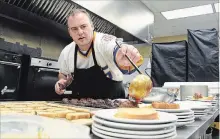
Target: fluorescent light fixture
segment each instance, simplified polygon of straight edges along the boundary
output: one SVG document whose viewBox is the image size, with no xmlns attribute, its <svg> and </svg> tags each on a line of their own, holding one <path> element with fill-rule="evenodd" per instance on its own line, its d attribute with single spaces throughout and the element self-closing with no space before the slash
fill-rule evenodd
<svg viewBox="0 0 220 139">
<path fill-rule="evenodd" d="M 207 5 L 205 5 L 193 7 L 188 8 L 180 9 L 169 11 L 161 12 L 164 17 L 168 20 L 173 19 L 182 18 L 186 17 L 195 16 L 207 14 L 213 13 L 213 9 L 211 4 Z"/>
<path fill-rule="evenodd" d="M 219 7 L 220 9 L 219 4 L 220 3 L 215 3 L 214 5 L 216 13 L 217 12 L 219 12 Z"/>
</svg>

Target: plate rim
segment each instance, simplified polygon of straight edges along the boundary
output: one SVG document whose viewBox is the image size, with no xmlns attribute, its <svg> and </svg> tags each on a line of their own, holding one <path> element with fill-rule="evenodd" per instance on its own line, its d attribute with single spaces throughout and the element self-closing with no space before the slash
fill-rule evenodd
<svg viewBox="0 0 220 139">
<path fill-rule="evenodd" d="M 109 112 L 109 111 L 113 113 L 115 111 L 116 113 L 117 109 L 104 109 L 106 110 L 102 110 L 96 111 L 95 115 L 96 117 L 104 119 L 110 121 L 123 123 L 138 124 L 157 124 L 162 123 L 160 124 L 165 123 L 176 122 L 178 118 L 177 116 L 171 113 L 163 112 L 158 112 L 158 114 L 159 116 L 163 114 L 169 116 L 169 117 L 173 116 L 171 117 L 174 119 L 170 120 L 171 119 L 162 121 L 160 120 L 143 120 L 129 119 L 117 118 L 113 117 L 113 114 L 111 118 L 107 117 L 104 116 L 100 113 L 104 111 Z"/>
<path fill-rule="evenodd" d="M 194 120 L 195 119 L 194 115 L 193 117 L 186 119 L 182 119 L 176 122 L 181 122 Z"/>
<path fill-rule="evenodd" d="M 122 136 L 125 136 L 125 138 L 129 138 L 128 135 L 129 137 L 130 135 L 130 139 L 134 138 L 138 138 L 138 137 L 142 136 L 142 137 L 147 139 L 147 138 L 151 139 L 152 137 L 156 139 L 167 138 L 175 134 L 176 134 L 177 131 L 175 130 L 169 133 L 160 135 L 146 136 L 148 135 L 144 136 L 146 135 L 132 135 L 117 133 L 111 132 L 102 130 L 103 129 L 92 128 L 92 130 L 96 130 L 95 131 L 100 133 L 101 132 L 99 131 L 103 132 L 101 131 L 105 132 L 105 133 L 104 133 L 102 133 L 100 134 L 104 134 L 107 132 L 108 133 L 113 134 L 113 137 L 120 138 L 122 138 Z M 155 136 L 160 136 L 156 138 L 155 137 Z M 166 135 L 167 135 L 167 137 L 163 137 Z M 112 136 L 110 135 L 108 135 L 108 136 Z"/>
<path fill-rule="evenodd" d="M 162 129 L 167 127 L 174 126 L 176 122 L 174 122 L 162 124 L 163 125 L 162 127 L 160 123 L 160 126 L 154 124 L 152 125 L 142 125 L 134 124 L 128 123 L 130 124 L 123 123 L 119 123 L 111 121 L 109 121 L 102 119 L 98 118 L 95 116 L 94 116 L 92 117 L 94 121 L 104 125 L 108 125 L 106 126 L 122 129 L 128 129 L 128 130 L 132 129 L 143 130 L 147 130 L 152 129 L 150 130 L 157 129 Z M 102 123 L 103 122 L 105 123 Z"/>
<path fill-rule="evenodd" d="M 155 131 L 145 131 L 147 130 L 143 131 L 133 131 L 133 132 L 133 133 L 129 133 L 130 132 L 132 132 L 132 131 L 128 130 L 126 131 L 130 131 L 128 132 L 123 132 L 124 134 L 128 134 L 140 135 L 155 135 L 168 133 L 174 130 L 176 130 L 176 128 L 177 127 L 173 126 L 169 129 L 165 129 L 165 130 L 163 129 L 159 130 L 163 132 L 158 133 L 160 132 L 156 133 L 152 133 L 154 134 L 151 133 Z M 97 126 L 102 126 L 100 128 L 101 128 L 105 127 L 103 128 L 107 128 L 109 129 L 104 129 L 110 131 L 111 129 L 111 132 L 121 133 L 119 130 L 124 131 L 127 129 L 120 129 L 109 127 L 104 126 L 96 122 L 94 122 L 92 126 L 96 126 L 94 127 L 99 128 L 99 127 L 95 127 Z M 134 132 L 139 132 L 143 132 L 144 134 L 141 133 L 139 134 L 140 133 L 134 134 Z M 147 134 L 146 134 L 147 132 L 152 132 Z"/>
</svg>

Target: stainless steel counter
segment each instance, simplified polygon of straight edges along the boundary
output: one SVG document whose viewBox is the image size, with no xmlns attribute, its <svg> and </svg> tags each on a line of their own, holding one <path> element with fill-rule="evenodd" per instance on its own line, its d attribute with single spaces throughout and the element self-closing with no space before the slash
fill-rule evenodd
<svg viewBox="0 0 220 139">
<path fill-rule="evenodd" d="M 177 135 L 176 139 L 198 139 L 202 137 L 200 136 L 203 136 L 209 126 L 213 123 L 215 119 L 219 114 L 219 110 L 217 110 L 212 113 L 214 114 L 210 114 L 206 116 L 201 119 L 196 119 L 196 120 L 193 124 L 182 127 L 177 128 Z M 91 139 L 100 139 L 100 138 L 92 134 L 91 137 Z"/>
<path fill-rule="evenodd" d="M 219 114 L 219 110 L 217 110 L 211 114 L 206 116 L 201 119 L 196 119 L 196 120 L 193 124 L 180 128 L 182 127 L 178 128 L 177 129 L 177 135 L 176 139 L 193 139 L 200 138 L 200 136 L 203 136 L 208 127 L 213 123 L 215 119 Z"/>
</svg>

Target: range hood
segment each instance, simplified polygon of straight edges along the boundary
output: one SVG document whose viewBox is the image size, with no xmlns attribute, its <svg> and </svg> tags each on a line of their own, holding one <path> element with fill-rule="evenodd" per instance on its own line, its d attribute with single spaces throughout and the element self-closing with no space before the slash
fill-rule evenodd
<svg viewBox="0 0 220 139">
<path fill-rule="evenodd" d="M 100 14 L 101 10 L 94 12 L 95 5 L 99 2 L 102 4 L 107 1 L 91 1 L 90 5 L 85 5 L 87 1 L 80 1 L 85 3 L 84 5 L 79 1 L 65 0 L 0 0 L 0 16 L 6 18 L 19 22 L 30 25 L 36 28 L 45 30 L 55 35 L 57 35 L 67 40 L 71 40 L 71 38 L 69 37 L 66 24 L 67 24 L 66 18 L 70 11 L 75 8 L 82 8 L 87 9 L 90 14 L 95 26 L 95 31 L 106 33 L 114 35 L 118 34 L 117 38 L 118 37 L 131 36 L 128 41 L 143 41 L 149 38 L 150 30 L 151 26 L 147 25 L 145 21 L 141 26 L 141 23 L 137 24 L 136 23 L 139 22 L 139 19 L 142 12 L 146 14 L 146 10 L 141 12 L 141 11 L 135 13 L 135 7 L 130 7 L 131 9 L 128 7 L 133 5 L 129 4 L 127 8 L 130 10 L 125 11 L 122 7 L 122 11 L 118 11 L 118 9 L 129 1 L 124 0 L 117 4 L 117 8 L 112 8 L 116 5 L 109 5 L 111 3 L 107 3 L 110 7 L 105 7 L 112 10 L 107 13 L 105 9 L 104 16 Z M 142 8 L 138 7 L 140 9 L 144 10 L 143 4 L 139 3 Z M 108 17 L 112 17 L 111 16 L 119 20 L 112 20 Z M 134 24 L 131 20 L 135 20 L 136 20 Z M 150 11 L 148 14 L 151 15 Z M 111 2 L 113 0 L 108 0 Z M 136 14 L 136 19 L 134 17 Z M 117 32 L 124 32 L 120 33 Z"/>
<path fill-rule="evenodd" d="M 124 30 L 128 32 L 141 40 L 147 43 L 150 43 L 153 35 L 153 31 L 154 15 L 141 1 L 137 0 L 91 0 L 93 1 L 87 0 L 71 0 L 74 2 L 78 4 L 96 14 L 114 24 Z"/>
</svg>

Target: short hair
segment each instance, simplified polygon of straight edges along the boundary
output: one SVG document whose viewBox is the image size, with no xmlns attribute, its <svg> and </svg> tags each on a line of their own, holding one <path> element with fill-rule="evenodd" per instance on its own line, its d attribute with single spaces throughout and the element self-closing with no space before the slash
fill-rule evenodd
<svg viewBox="0 0 220 139">
<path fill-rule="evenodd" d="M 88 17 L 91 24 L 93 27 L 93 22 L 89 13 L 84 9 L 77 9 L 75 8 L 71 10 L 66 19 L 67 19 L 68 22 L 68 18 L 71 16 L 73 16 L 78 13 L 85 13 L 83 14 L 87 15 L 87 17 Z"/>
</svg>

